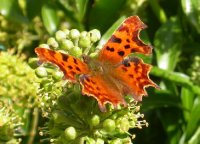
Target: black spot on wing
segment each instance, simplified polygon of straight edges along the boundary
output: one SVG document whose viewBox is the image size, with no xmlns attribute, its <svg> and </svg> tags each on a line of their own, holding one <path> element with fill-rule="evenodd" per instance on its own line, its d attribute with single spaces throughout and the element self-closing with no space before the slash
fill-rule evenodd
<svg viewBox="0 0 200 144">
<path fill-rule="evenodd" d="M 80 72 L 81 71 L 79 67 L 76 67 L 76 70 Z"/>
<path fill-rule="evenodd" d="M 110 48 L 108 45 L 106 48 L 106 50 L 113 52 L 114 52 L 114 48 Z"/>
<path fill-rule="evenodd" d="M 121 38 L 119 38 L 114 35 L 113 35 L 110 40 L 111 42 L 116 43 L 121 43 L 122 42 Z"/>
<path fill-rule="evenodd" d="M 77 64 L 79 63 L 77 61 L 74 57 L 73 59 L 74 63 Z"/>
<path fill-rule="evenodd" d="M 68 67 L 69 69 L 73 69 L 73 68 L 70 64 Z"/>
<path fill-rule="evenodd" d="M 118 52 L 119 56 L 122 56 L 123 57 L 125 53 L 124 51 L 120 51 Z"/>
<path fill-rule="evenodd" d="M 61 53 L 63 61 L 67 61 L 69 56 L 65 54 Z"/>
<path fill-rule="evenodd" d="M 125 49 L 129 49 L 130 47 L 130 45 L 128 44 L 124 46 Z"/>
<path fill-rule="evenodd" d="M 132 78 L 133 78 L 133 74 L 129 74 L 129 77 Z"/>
</svg>

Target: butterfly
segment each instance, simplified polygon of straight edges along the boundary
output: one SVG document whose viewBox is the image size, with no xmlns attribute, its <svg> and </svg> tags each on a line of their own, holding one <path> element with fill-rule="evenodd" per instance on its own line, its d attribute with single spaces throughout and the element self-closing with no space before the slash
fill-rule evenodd
<svg viewBox="0 0 200 144">
<path fill-rule="evenodd" d="M 48 49 L 44 48 L 35 48 L 35 51 L 39 58 L 43 62 L 49 62 L 57 65 L 64 74 L 64 78 L 71 81 L 75 82 L 79 82 L 82 88 L 82 94 L 94 97 L 97 101 L 101 111 L 106 111 L 105 103 L 111 103 L 115 108 L 120 104 L 126 106 L 127 104 L 124 98 L 125 95 L 132 95 L 136 101 L 141 101 L 143 96 L 147 95 L 145 88 L 151 86 L 156 88 L 160 88 L 149 78 L 149 73 L 151 69 L 151 65 L 145 64 L 141 58 L 137 57 L 128 57 L 132 53 L 140 53 L 146 55 L 152 54 L 152 47 L 142 42 L 139 37 L 139 32 L 147 26 L 140 20 L 138 16 L 131 16 L 126 19 L 113 34 L 103 47 L 98 54 L 97 58 L 93 59 L 88 57 L 83 58 L 83 60 L 77 58 L 67 54 L 61 52 Z"/>
</svg>

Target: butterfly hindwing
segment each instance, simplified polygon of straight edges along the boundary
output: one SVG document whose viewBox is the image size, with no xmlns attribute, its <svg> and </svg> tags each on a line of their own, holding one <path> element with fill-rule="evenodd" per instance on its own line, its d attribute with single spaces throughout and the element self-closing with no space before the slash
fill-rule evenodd
<svg viewBox="0 0 200 144">
<path fill-rule="evenodd" d="M 82 86 L 82 93 L 87 95 L 92 96 L 98 101 L 99 106 L 102 112 L 106 110 L 105 105 L 107 102 L 111 103 L 115 106 L 117 106 L 117 104 L 121 104 L 126 105 L 126 103 L 121 92 L 117 88 L 110 84 L 110 82 L 104 79 L 104 76 L 99 74 L 100 75 L 90 76 L 84 75 L 80 76 L 80 83 Z"/>
<path fill-rule="evenodd" d="M 149 78 L 149 74 L 151 67 L 151 65 L 147 64 L 144 63 L 142 59 L 135 57 L 131 57 L 133 58 L 124 59 L 121 64 L 121 65 L 118 66 L 115 71 L 117 74 L 117 79 L 121 80 L 128 88 L 128 90 L 127 94 L 132 94 L 135 99 L 140 101 L 142 100 L 142 96 L 147 95 L 145 88 L 146 87 L 151 86 L 157 88 L 159 87 Z"/>
</svg>

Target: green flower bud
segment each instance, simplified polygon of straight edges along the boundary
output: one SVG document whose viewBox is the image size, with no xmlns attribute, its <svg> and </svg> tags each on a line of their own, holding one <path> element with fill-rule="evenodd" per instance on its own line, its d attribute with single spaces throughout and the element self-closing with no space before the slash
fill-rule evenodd
<svg viewBox="0 0 200 144">
<path fill-rule="evenodd" d="M 70 30 L 68 29 L 64 29 L 63 31 L 66 35 L 67 38 L 70 32 Z"/>
<path fill-rule="evenodd" d="M 56 42 L 55 38 L 52 37 L 48 39 L 47 42 L 48 45 L 54 48 L 57 48 L 59 46 L 57 40 Z"/>
<path fill-rule="evenodd" d="M 87 37 L 88 32 L 86 31 L 82 31 L 80 34 L 80 36 L 81 38 L 86 37 Z"/>
<path fill-rule="evenodd" d="M 130 121 L 129 124 L 131 128 L 134 128 L 136 124 L 135 121 Z"/>
<path fill-rule="evenodd" d="M 68 51 L 69 50 L 73 48 L 74 46 L 73 42 L 67 39 L 65 39 L 61 41 L 61 44 L 63 49 Z"/>
<path fill-rule="evenodd" d="M 108 131 L 106 132 L 111 132 L 115 130 L 116 127 L 115 122 L 115 121 L 111 119 L 107 119 L 103 122 L 103 126 L 104 130 Z"/>
<path fill-rule="evenodd" d="M 55 33 L 56 40 L 60 41 L 66 38 L 66 36 L 65 32 L 64 32 L 60 30 Z"/>
<path fill-rule="evenodd" d="M 73 39 L 78 39 L 80 35 L 80 32 L 76 29 L 72 29 L 69 34 L 70 38 Z"/>
<path fill-rule="evenodd" d="M 47 44 L 40 44 L 39 47 L 44 48 L 49 48 L 49 45 Z"/>
<path fill-rule="evenodd" d="M 91 46 L 91 42 L 89 37 L 83 37 L 81 38 L 80 38 L 79 42 L 79 46 L 85 48 L 90 47 Z"/>
<path fill-rule="evenodd" d="M 91 30 L 89 33 L 88 33 L 90 37 L 90 40 L 93 42 L 98 42 L 96 41 L 100 40 L 101 36 L 100 31 L 96 29 Z"/>
<path fill-rule="evenodd" d="M 56 81 L 60 81 L 63 77 L 64 76 L 63 72 L 59 71 L 55 71 L 55 73 L 54 71 L 52 75 L 54 80 Z"/>
<path fill-rule="evenodd" d="M 122 133 L 123 132 L 127 132 L 129 130 L 130 124 L 129 126 L 129 121 L 125 118 L 118 118 L 117 121 L 117 128 L 118 126 Z"/>
<path fill-rule="evenodd" d="M 98 137 L 95 144 L 104 144 L 104 140 L 99 138 Z"/>
<path fill-rule="evenodd" d="M 76 46 L 70 50 L 70 54 L 71 53 L 76 56 L 79 57 L 82 55 L 82 49 L 77 46 Z"/>
<path fill-rule="evenodd" d="M 13 130 L 9 125 L 5 124 L 6 125 L 1 126 L 3 125 L 0 126 L 0 135 L 1 133 L 0 141 L 8 141 L 13 138 L 13 135 L 14 131 Z"/>
<path fill-rule="evenodd" d="M 118 138 L 113 140 L 109 143 L 112 144 L 122 144 L 122 141 Z"/>
<path fill-rule="evenodd" d="M 92 126 L 96 126 L 99 125 L 100 121 L 100 117 L 98 115 L 94 115 L 91 119 L 91 124 Z"/>
<path fill-rule="evenodd" d="M 69 127 L 67 128 L 66 128 L 64 132 L 65 134 L 65 138 L 68 140 L 74 140 L 75 139 L 77 135 L 76 131 L 74 127 Z"/>
<path fill-rule="evenodd" d="M 35 74 L 40 78 L 47 77 L 48 74 L 47 73 L 46 69 L 43 67 L 42 66 L 38 67 L 35 71 Z"/>
<path fill-rule="evenodd" d="M 28 61 L 29 66 L 33 69 L 36 69 L 38 66 L 38 58 L 29 58 Z"/>
</svg>

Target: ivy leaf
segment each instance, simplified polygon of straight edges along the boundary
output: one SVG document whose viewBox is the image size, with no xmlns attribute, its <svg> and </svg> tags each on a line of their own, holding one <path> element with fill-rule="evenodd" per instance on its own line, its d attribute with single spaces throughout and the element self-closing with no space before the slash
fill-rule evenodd
<svg viewBox="0 0 200 144">
<path fill-rule="evenodd" d="M 199 17 L 200 13 L 199 4 L 200 6 L 200 1 L 198 0 L 182 0 L 181 2 L 183 11 L 191 24 L 195 27 L 198 33 L 200 33 L 200 19 Z"/>
<path fill-rule="evenodd" d="M 18 1 L 14 0 L 1 0 L 0 5 L 0 14 L 4 16 L 10 20 L 14 22 L 21 23 L 28 23 L 28 19 L 23 15 L 22 11 L 19 6 Z"/>
<path fill-rule="evenodd" d="M 53 5 L 47 4 L 46 4 L 42 6 L 42 19 L 44 23 L 44 25 L 47 30 L 50 34 L 52 34 L 57 30 L 57 26 L 59 21 L 56 11 L 56 9 Z"/>
<path fill-rule="evenodd" d="M 173 71 L 176 66 L 181 51 L 182 41 L 182 33 L 181 28 L 179 24 L 179 21 L 175 18 L 171 18 L 169 21 L 161 26 L 156 33 L 155 37 L 154 44 L 156 48 L 155 49 L 157 60 L 158 67 L 164 69 L 168 70 Z"/>
</svg>

